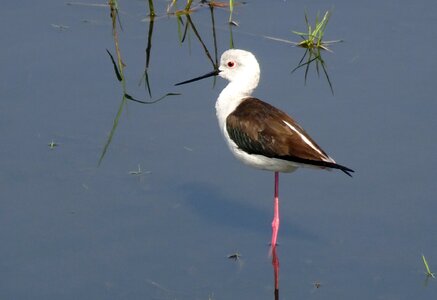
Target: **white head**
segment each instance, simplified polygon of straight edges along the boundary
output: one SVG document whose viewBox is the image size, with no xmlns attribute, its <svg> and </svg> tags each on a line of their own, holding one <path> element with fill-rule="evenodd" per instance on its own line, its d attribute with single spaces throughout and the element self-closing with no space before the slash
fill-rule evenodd
<svg viewBox="0 0 437 300">
<path fill-rule="evenodd" d="M 231 49 L 226 51 L 222 54 L 219 69 L 219 76 L 232 82 L 237 81 L 241 85 L 249 85 L 253 89 L 258 85 L 260 73 L 260 68 L 258 63 L 254 55 L 250 52 L 244 50 L 236 49 Z"/>
<path fill-rule="evenodd" d="M 257 87 L 260 76 L 260 67 L 254 55 L 250 52 L 243 50 L 235 49 L 231 49 L 224 52 L 221 57 L 220 66 L 213 71 L 201 76 L 175 84 L 180 85 L 189 83 L 213 76 L 219 75 L 219 76 L 230 81 L 229 88 L 238 94 L 243 95 L 249 95 Z"/>
</svg>

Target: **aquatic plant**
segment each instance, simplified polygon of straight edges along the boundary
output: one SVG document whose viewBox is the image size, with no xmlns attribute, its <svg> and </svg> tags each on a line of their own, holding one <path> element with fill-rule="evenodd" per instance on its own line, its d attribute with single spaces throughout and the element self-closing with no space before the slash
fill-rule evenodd
<svg viewBox="0 0 437 300">
<path fill-rule="evenodd" d="M 317 74 L 320 75 L 319 70 L 322 68 L 331 90 L 332 94 L 334 94 L 332 83 L 328 74 L 326 64 L 322 57 L 322 50 L 333 52 L 327 47 L 334 43 L 342 42 L 342 40 L 325 41 L 324 39 L 325 30 L 327 26 L 331 13 L 327 10 L 321 19 L 319 13 L 317 14 L 314 27 L 310 24 L 307 13 L 305 11 L 305 19 L 307 30 L 307 32 L 292 31 L 294 34 L 299 35 L 302 39 L 302 41 L 295 43 L 295 46 L 305 48 L 306 50 L 303 56 L 296 67 L 292 71 L 292 73 L 298 69 L 305 66 L 305 83 L 306 83 L 309 67 L 311 63 L 315 62 Z"/>
<path fill-rule="evenodd" d="M 321 21 L 319 12 L 316 16 L 315 24 L 314 29 L 310 24 L 307 13 L 305 11 L 305 19 L 307 30 L 307 32 L 303 32 L 293 31 L 292 32 L 300 36 L 303 40 L 295 45 L 297 46 L 310 49 L 320 49 L 324 50 L 331 51 L 328 47 L 331 43 L 341 42 L 341 40 L 329 41 L 324 41 L 323 39 L 328 22 L 331 15 L 330 11 L 326 11 Z"/>
</svg>

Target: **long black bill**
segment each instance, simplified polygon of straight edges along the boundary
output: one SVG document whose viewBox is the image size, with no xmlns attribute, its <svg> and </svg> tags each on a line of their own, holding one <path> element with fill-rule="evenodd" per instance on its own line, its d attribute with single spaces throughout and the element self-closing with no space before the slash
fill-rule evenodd
<svg viewBox="0 0 437 300">
<path fill-rule="evenodd" d="M 221 71 L 217 69 L 213 71 L 199 77 L 198 77 L 188 80 L 175 84 L 175 86 L 177 86 L 189 83 L 196 81 L 213 76 L 217 76 L 220 72 Z"/>
</svg>

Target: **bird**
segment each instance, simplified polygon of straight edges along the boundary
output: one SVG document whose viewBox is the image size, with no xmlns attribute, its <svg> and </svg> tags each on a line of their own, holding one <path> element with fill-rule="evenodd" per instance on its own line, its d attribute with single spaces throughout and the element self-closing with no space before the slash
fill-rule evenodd
<svg viewBox="0 0 437 300">
<path fill-rule="evenodd" d="M 177 86 L 189 83 L 213 76 L 219 76 L 229 81 L 227 85 L 220 93 L 215 105 L 220 130 L 230 150 L 238 160 L 251 167 L 274 172 L 274 204 L 272 226 L 271 247 L 276 247 L 280 222 L 279 211 L 279 173 L 290 173 L 301 167 L 308 167 L 322 169 L 337 169 L 352 177 L 353 170 L 343 165 L 337 164 L 306 132 L 297 122 L 284 112 L 268 103 L 251 95 L 258 85 L 260 78 L 260 68 L 256 57 L 249 51 L 238 49 L 229 49 L 222 54 L 219 66 L 209 73 L 192 79 L 177 83 Z"/>
</svg>

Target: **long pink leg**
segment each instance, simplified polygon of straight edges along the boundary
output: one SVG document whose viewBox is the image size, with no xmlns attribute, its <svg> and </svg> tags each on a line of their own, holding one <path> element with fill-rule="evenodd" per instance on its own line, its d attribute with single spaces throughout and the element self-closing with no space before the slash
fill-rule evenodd
<svg viewBox="0 0 437 300">
<path fill-rule="evenodd" d="M 279 212 L 279 202 L 278 195 L 279 177 L 279 173 L 275 171 L 275 176 L 274 197 L 274 215 L 272 223 L 272 234 L 271 245 L 272 247 L 276 247 L 277 237 L 278 232 L 280 223 Z"/>
</svg>

